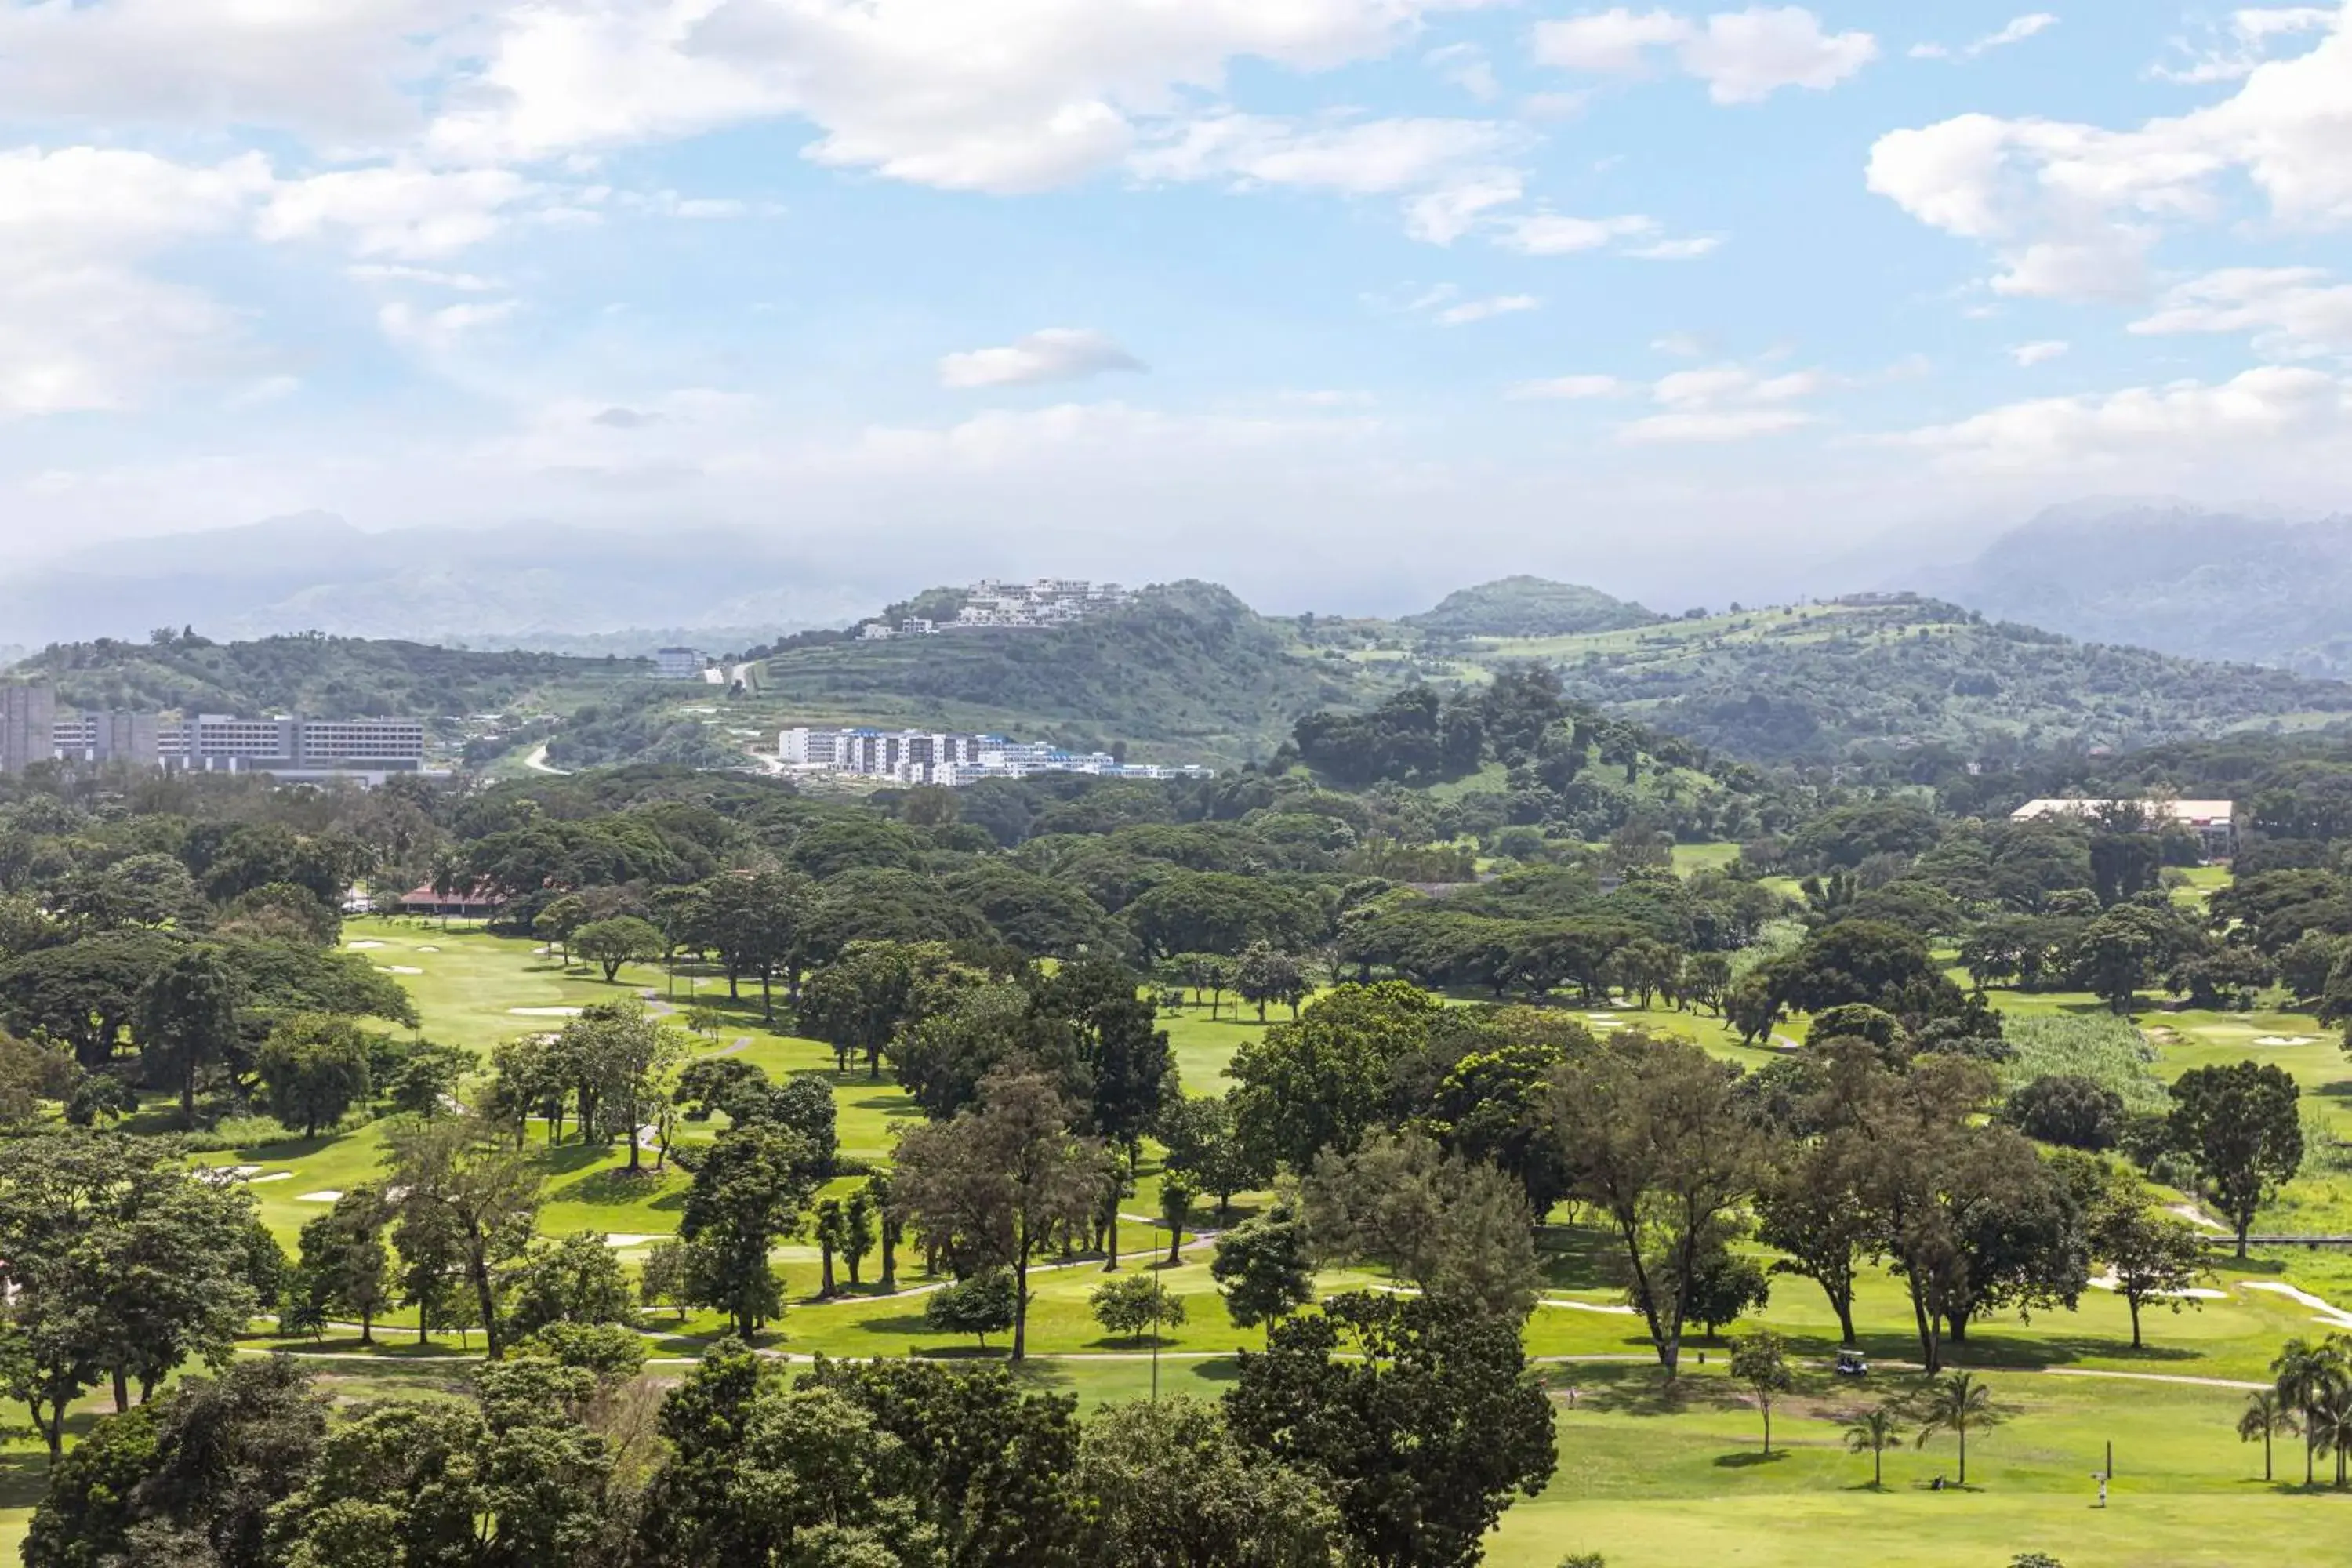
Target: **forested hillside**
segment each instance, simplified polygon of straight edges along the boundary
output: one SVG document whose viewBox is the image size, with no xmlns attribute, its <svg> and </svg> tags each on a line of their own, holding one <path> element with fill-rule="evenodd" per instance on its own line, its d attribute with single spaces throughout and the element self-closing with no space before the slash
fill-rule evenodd
<svg viewBox="0 0 2352 1568">
<path fill-rule="evenodd" d="M 222 644 L 185 632 L 159 635 L 142 643 L 109 639 L 51 647 L 24 661 L 16 675 L 54 679 L 61 706 L 95 710 L 118 709 L 247 714 L 302 711 L 326 716 L 399 715 L 427 719 L 506 710 L 528 695 L 565 688 L 579 689 L 647 672 L 644 660 L 572 658 L 542 653 L 461 651 L 417 643 L 301 635 Z"/>
<path fill-rule="evenodd" d="M 2079 643 L 2027 626 L 1992 623 L 1955 606 L 1903 595 L 1726 616 L 1601 637 L 1496 643 L 1486 657 L 1497 661 L 1538 658 L 1560 668 L 1570 695 L 1753 761 L 1779 763 L 1879 759 L 1929 746 L 2004 759 L 2042 751 L 2123 750 L 2264 725 L 2317 726 L 2352 716 L 2352 686 L 2257 668 L 2201 663 L 2126 647 Z"/>
<path fill-rule="evenodd" d="M 1562 636 L 1650 625 L 1663 618 L 1638 604 L 1621 600 L 1590 587 L 1525 575 L 1517 575 L 1452 593 L 1431 611 L 1404 618 L 1404 624 L 1434 635 L 1514 637 Z"/>
<path fill-rule="evenodd" d="M 1372 701 L 1397 680 L 1379 668 L 1302 658 L 1289 624 L 1263 618 L 1222 586 L 1181 582 L 1146 590 L 1134 605 L 1070 626 L 1047 630 L 960 632 L 884 642 L 797 639 L 768 659 L 766 696 L 793 717 L 991 729 L 1105 747 L 1129 742 L 1153 754 L 1226 765 L 1273 752 L 1299 716 L 1316 708 Z"/>
</svg>

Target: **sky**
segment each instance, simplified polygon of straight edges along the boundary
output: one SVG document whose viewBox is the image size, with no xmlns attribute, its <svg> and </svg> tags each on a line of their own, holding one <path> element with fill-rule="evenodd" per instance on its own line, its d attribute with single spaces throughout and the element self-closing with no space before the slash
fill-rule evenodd
<svg viewBox="0 0 2352 1568">
<path fill-rule="evenodd" d="M 2352 5 L 2201 10 L 2132 0 L 1662 8 L 1496 0 L 0 0 L 0 545 L 20 563 L 74 546 L 321 509 L 367 529 L 488 527 L 526 518 L 636 531 L 740 526 L 803 549 L 813 572 L 932 582 L 983 574 L 1218 578 L 1272 609 L 1408 608 L 1459 584 L 1522 570 L 1591 581 L 1676 609 L 1951 553 L 2053 503 L 2121 493 L 2318 511 L 2352 506 Z"/>
</svg>

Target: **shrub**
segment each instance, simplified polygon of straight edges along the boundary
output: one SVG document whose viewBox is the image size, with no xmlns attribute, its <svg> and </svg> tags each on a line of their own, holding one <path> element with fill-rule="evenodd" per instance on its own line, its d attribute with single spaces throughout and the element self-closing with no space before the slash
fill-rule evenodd
<svg viewBox="0 0 2352 1568">
<path fill-rule="evenodd" d="M 2113 1148 L 2122 1140 L 2124 1106 L 2121 1095 L 2085 1077 L 2053 1073 L 2035 1079 L 2008 1095 L 2001 1118 L 2033 1140 L 2097 1153 Z"/>
</svg>

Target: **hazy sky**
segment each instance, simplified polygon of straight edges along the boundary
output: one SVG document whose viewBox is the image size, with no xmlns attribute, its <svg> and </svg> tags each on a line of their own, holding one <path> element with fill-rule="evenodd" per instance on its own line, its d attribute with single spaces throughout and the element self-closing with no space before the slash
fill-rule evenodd
<svg viewBox="0 0 2352 1568">
<path fill-rule="evenodd" d="M 1719 11 L 1439 0 L 11 0 L 0 6 L 0 538 L 19 552 L 326 508 L 368 528 L 541 518 L 634 527 L 731 522 L 810 542 L 816 557 L 929 579 L 986 571 L 1219 576 L 1281 608 L 1527 568 L 1673 598 L 1712 597 L 1906 531 L 1924 547 L 2083 494 L 2126 491 L 2341 507 L 2352 475 L 2352 5 L 2231 11 L 2105 0 L 2041 13 L 1982 0 L 1874 0 Z"/>
</svg>

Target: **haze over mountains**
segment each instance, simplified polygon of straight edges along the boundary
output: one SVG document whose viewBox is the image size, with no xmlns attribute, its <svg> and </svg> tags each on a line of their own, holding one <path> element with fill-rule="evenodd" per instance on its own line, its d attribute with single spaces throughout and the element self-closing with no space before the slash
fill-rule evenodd
<svg viewBox="0 0 2352 1568">
<path fill-rule="evenodd" d="M 713 530 L 644 534 L 526 522 L 494 528 L 363 531 L 333 514 L 311 511 L 236 529 L 96 545 L 41 563 L 0 583 L 0 642 L 29 647 L 96 637 L 142 637 L 153 627 L 190 626 L 220 641 L 311 630 L 342 636 L 624 653 L 644 651 L 674 633 L 705 633 L 704 640 L 738 647 L 801 626 L 840 623 L 877 600 L 882 590 L 814 574 L 789 552 L 751 535 Z M 635 630 L 641 635 L 614 638 L 596 636 Z"/>
<path fill-rule="evenodd" d="M 1993 616 L 2022 622 L 2085 640 L 2134 645 L 2193 658 L 2267 664 L 2314 675 L 2352 675 L 2352 515 L 2305 522 L 2220 512 L 2162 502 L 2056 508 L 1995 542 L 1969 565 L 1927 575 L 1924 587 Z"/>
</svg>

